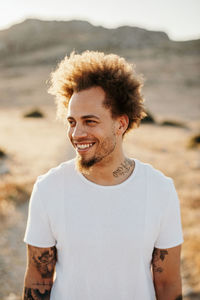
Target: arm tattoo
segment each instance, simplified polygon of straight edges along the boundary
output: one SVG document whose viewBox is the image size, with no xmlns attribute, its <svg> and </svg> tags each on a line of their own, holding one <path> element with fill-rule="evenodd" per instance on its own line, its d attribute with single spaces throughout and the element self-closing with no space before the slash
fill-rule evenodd
<svg viewBox="0 0 200 300">
<path fill-rule="evenodd" d="M 52 286 L 52 284 L 50 283 L 34 283 L 31 285 L 36 286 L 43 286 L 41 287 L 47 286 L 51 288 Z"/>
<path fill-rule="evenodd" d="M 124 163 L 120 163 L 122 164 L 114 171 L 113 172 L 113 176 L 116 177 L 122 176 L 126 174 L 130 171 L 134 164 L 134 162 L 133 161 L 129 159 L 125 159 Z"/>
<path fill-rule="evenodd" d="M 37 289 L 27 288 L 25 286 L 24 293 L 24 298 L 22 299 L 27 300 L 49 300 L 50 298 L 50 292 L 51 292 L 50 290 L 46 290 L 46 289 L 41 292 Z"/>
<path fill-rule="evenodd" d="M 38 248 L 38 250 L 36 247 L 32 248 L 31 249 L 31 253 L 32 261 L 34 264 L 39 273 L 40 273 L 42 278 L 52 278 L 54 273 L 55 264 L 57 259 L 57 254 L 56 247 L 52 247 L 47 249 L 43 249 L 41 252 L 41 248 Z"/>
<path fill-rule="evenodd" d="M 158 265 L 160 260 L 163 261 L 164 261 L 166 255 L 168 255 L 168 251 L 166 250 L 162 250 L 155 248 L 154 249 L 152 255 L 152 267 L 154 272 L 162 273 L 163 272 L 163 268 Z"/>
</svg>

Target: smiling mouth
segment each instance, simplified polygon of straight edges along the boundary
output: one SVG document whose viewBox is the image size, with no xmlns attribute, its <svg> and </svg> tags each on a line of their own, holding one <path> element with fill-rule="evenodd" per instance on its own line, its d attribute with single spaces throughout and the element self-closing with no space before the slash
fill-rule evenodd
<svg viewBox="0 0 200 300">
<path fill-rule="evenodd" d="M 95 143 L 94 142 L 92 143 L 79 143 L 81 144 L 77 143 L 74 144 L 76 149 L 81 152 L 84 151 L 86 151 L 92 147 Z"/>
</svg>

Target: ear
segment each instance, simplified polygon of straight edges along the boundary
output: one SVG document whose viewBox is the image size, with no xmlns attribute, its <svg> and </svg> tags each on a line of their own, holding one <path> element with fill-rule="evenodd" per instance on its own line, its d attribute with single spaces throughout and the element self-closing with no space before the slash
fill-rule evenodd
<svg viewBox="0 0 200 300">
<path fill-rule="evenodd" d="M 123 135 L 127 128 L 129 123 L 129 119 L 127 115 L 124 115 L 120 116 L 116 119 L 118 119 L 118 123 L 117 134 L 119 135 Z"/>
</svg>

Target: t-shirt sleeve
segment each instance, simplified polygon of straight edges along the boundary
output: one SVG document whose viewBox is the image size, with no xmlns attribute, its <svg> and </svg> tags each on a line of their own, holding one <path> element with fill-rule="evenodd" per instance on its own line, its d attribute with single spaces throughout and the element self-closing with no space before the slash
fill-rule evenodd
<svg viewBox="0 0 200 300">
<path fill-rule="evenodd" d="M 33 189 L 29 204 L 29 211 L 28 216 L 27 225 L 24 238 L 24 242 L 33 246 L 40 247 L 51 247 L 55 245 L 55 239 L 53 236 L 48 216 L 43 200 L 44 194 L 43 196 L 39 188 L 39 184 L 36 182 Z"/>
<path fill-rule="evenodd" d="M 160 249 L 164 249 L 174 247 L 180 245 L 183 241 L 182 227 L 181 225 L 180 206 L 179 201 L 176 190 L 174 185 L 173 180 L 170 180 L 169 194 L 168 204 L 165 210 L 161 221 L 159 233 L 157 239 L 155 243 L 155 247 Z"/>
</svg>

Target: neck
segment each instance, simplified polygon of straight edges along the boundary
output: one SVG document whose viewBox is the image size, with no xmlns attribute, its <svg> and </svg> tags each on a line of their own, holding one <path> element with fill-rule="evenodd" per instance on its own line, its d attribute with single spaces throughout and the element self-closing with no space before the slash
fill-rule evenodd
<svg viewBox="0 0 200 300">
<path fill-rule="evenodd" d="M 122 155 L 116 160 L 112 159 L 105 161 L 100 162 L 95 165 L 91 168 L 87 174 L 82 173 L 87 179 L 97 184 L 102 185 L 116 185 L 121 183 L 127 179 L 132 173 L 134 169 L 135 165 L 134 161 L 124 156 L 123 152 Z"/>
</svg>

